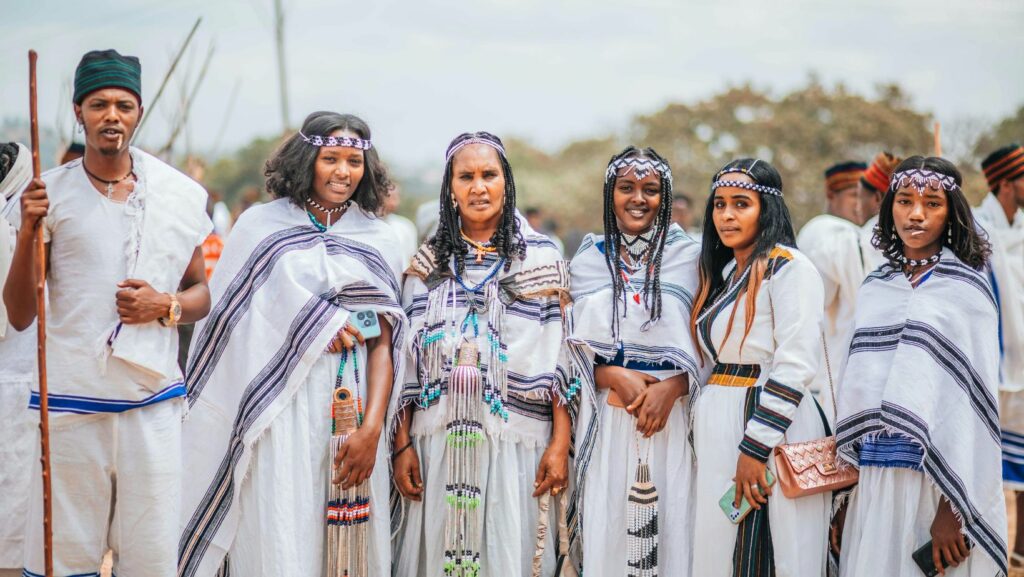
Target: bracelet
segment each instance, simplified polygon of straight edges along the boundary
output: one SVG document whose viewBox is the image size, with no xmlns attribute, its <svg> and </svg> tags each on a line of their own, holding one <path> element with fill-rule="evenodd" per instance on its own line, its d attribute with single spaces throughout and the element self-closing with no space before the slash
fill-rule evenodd
<svg viewBox="0 0 1024 577">
<path fill-rule="evenodd" d="M 396 458 L 403 452 L 412 447 L 413 443 L 411 439 L 408 443 L 401 448 L 396 451 L 392 454 L 392 459 Z"/>
</svg>

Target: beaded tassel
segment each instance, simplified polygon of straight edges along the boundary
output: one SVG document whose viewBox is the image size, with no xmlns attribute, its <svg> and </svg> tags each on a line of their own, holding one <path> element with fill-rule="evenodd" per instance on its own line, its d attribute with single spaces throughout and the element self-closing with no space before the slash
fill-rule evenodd
<svg viewBox="0 0 1024 577">
<path fill-rule="evenodd" d="M 440 398 L 442 390 L 442 382 L 450 357 L 448 332 L 450 324 L 454 322 L 451 318 L 455 305 L 452 301 L 455 297 L 451 281 L 429 293 L 423 335 L 420 369 L 420 381 L 423 385 L 419 401 L 421 407 L 429 407 Z"/>
<path fill-rule="evenodd" d="M 478 363 L 478 352 L 475 340 L 467 340 L 460 346 L 458 364 L 452 371 L 449 380 L 446 421 L 448 461 L 446 493 L 447 511 L 445 531 L 444 575 L 454 577 L 477 577 L 480 573 L 481 520 L 480 515 L 481 490 L 480 485 L 481 446 L 484 440 L 480 399 L 482 381 Z"/>
<path fill-rule="evenodd" d="M 333 482 L 334 457 L 349 437 L 361 425 L 363 412 L 362 399 L 343 383 L 343 378 L 348 352 L 343 355 L 332 400 L 331 412 L 332 424 L 332 434 L 330 442 L 330 461 L 328 485 L 326 556 L 327 577 L 368 577 L 367 537 L 370 514 L 369 482 L 365 481 L 357 486 L 346 489 Z M 357 365 L 355 370 L 356 386 L 358 388 L 359 375 Z"/>
<path fill-rule="evenodd" d="M 629 490 L 627 508 L 627 577 L 658 577 L 658 492 L 651 478 L 648 463 L 637 460 L 636 480 Z"/>
<path fill-rule="evenodd" d="M 505 306 L 498 294 L 499 286 L 496 281 L 487 286 L 485 296 L 488 306 L 487 329 L 486 334 L 488 345 L 488 360 L 487 383 L 484 393 L 484 399 L 489 405 L 491 414 L 497 415 L 507 422 L 509 414 L 504 404 L 508 398 L 507 369 L 507 346 L 502 340 L 501 336 L 504 332 L 506 311 Z"/>
</svg>

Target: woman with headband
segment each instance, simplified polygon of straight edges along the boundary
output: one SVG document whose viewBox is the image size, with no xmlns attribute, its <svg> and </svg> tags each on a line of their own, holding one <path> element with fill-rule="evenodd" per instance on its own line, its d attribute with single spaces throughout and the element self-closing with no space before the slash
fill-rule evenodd
<svg viewBox="0 0 1024 577">
<path fill-rule="evenodd" d="M 543 574 L 551 574 L 556 563 L 551 530 L 545 543 L 538 544 L 539 495 L 557 495 L 567 490 L 570 420 L 565 400 L 572 394 L 559 359 L 563 333 L 560 299 L 568 294 L 567 270 L 555 245 L 531 229 L 515 210 L 516 188 L 501 139 L 484 131 L 459 135 L 448 147 L 440 197 L 440 223 L 437 232 L 421 246 L 406 274 L 404 298 L 412 326 L 410 366 L 401 395 L 393 461 L 395 483 L 404 499 L 404 522 L 396 548 L 396 576 L 514 577 L 530 575 L 537 546 L 549 544 L 541 558 Z"/>
<path fill-rule="evenodd" d="M 955 166 L 942 158 L 914 156 L 896 166 L 881 207 L 873 242 L 889 262 L 867 277 L 858 294 L 855 322 L 838 401 L 837 445 L 841 456 L 859 469 L 859 483 L 836 520 L 831 545 L 840 555 L 840 576 L 882 575 L 905 577 L 921 576 L 923 566 L 946 567 L 944 574 L 957 577 L 1007 574 L 1007 521 L 1001 481 L 1001 457 L 998 403 L 999 366 L 998 301 L 986 275 L 991 246 L 979 231 L 961 187 L 963 178 Z"/>
<path fill-rule="evenodd" d="M 185 529 L 180 541 L 179 575 L 209 577 L 226 565 L 231 574 L 248 576 L 317 575 L 379 576 L 391 574 L 389 445 L 385 421 L 401 363 L 407 321 L 399 299 L 401 260 L 389 225 L 374 216 L 386 194 L 377 166 L 380 162 L 367 124 L 355 116 L 320 111 L 307 117 L 300 132 L 285 141 L 266 164 L 267 189 L 277 200 L 248 209 L 236 222 L 211 281 L 213 310 L 194 332 L 187 377 L 191 414 L 185 425 L 185 468 L 191 477 L 184 490 Z"/>
<path fill-rule="evenodd" d="M 794 232 L 782 192 L 782 177 L 768 162 L 742 158 L 726 165 L 713 179 L 704 221 L 699 288 L 691 316 L 693 334 L 704 354 L 702 361 L 711 374 L 692 400 L 692 431 L 696 463 L 693 575 L 704 577 L 755 576 L 821 577 L 825 569 L 831 493 L 788 499 L 774 482 L 777 473 L 770 457 L 776 445 L 820 439 L 826 435 L 824 416 L 807 390 L 822 359 L 823 286 L 818 272 L 807 257 L 794 248 Z M 751 511 L 742 517 L 748 503 Z"/>
<path fill-rule="evenodd" d="M 575 373 L 580 376 L 582 394 L 576 427 L 577 512 L 573 527 L 579 527 L 584 571 L 588 577 L 690 575 L 692 460 L 688 435 L 686 403 L 690 385 L 699 379 L 697 347 L 689 332 L 678 329 L 687 325 L 697 284 L 699 245 L 671 220 L 672 172 L 667 162 L 651 148 L 641 150 L 631 146 L 612 158 L 606 170 L 604 192 L 604 234 L 587 236 L 571 263 L 572 331 L 567 341 Z"/>
</svg>

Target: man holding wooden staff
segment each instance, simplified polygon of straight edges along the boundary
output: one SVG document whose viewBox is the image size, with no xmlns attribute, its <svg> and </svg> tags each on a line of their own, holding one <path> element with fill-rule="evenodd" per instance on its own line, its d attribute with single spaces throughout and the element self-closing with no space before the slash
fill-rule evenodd
<svg viewBox="0 0 1024 577">
<path fill-rule="evenodd" d="M 177 324 L 194 322 L 207 314 L 210 304 L 200 246 L 213 227 L 205 211 L 207 193 L 197 183 L 129 143 L 142 115 L 141 68 L 138 59 L 109 50 L 86 53 L 75 72 L 74 111 L 86 138 L 85 156 L 44 173 L 30 184 L 10 220 L 19 229 L 12 263 L 3 292 L 11 325 L 20 330 L 31 325 L 36 313 L 34 236 L 39 224 L 47 247 L 47 366 L 49 393 L 54 575 L 97 575 L 105 551 L 114 550 L 114 573 L 134 577 L 175 576 L 181 488 L 180 433 L 185 387 L 177 362 Z M 25 575 L 32 577 L 43 574 L 43 514 L 41 473 L 36 463 L 26 538 Z M 29 407 L 39 407 L 39 393 L 33 390 Z"/>
</svg>

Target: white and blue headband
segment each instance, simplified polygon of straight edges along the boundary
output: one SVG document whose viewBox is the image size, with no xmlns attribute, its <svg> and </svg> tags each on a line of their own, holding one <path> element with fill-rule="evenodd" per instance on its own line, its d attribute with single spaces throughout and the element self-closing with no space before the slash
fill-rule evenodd
<svg viewBox="0 0 1024 577">
<path fill-rule="evenodd" d="M 488 139 L 478 137 L 474 137 L 462 141 L 452 146 L 446 153 L 445 162 L 447 164 L 459 150 L 467 146 L 477 144 L 483 144 L 494 148 L 503 159 L 505 156 L 505 150 L 501 144 Z"/>
<path fill-rule="evenodd" d="M 663 180 L 665 180 L 671 187 L 673 180 L 672 173 L 668 164 L 662 161 L 634 156 L 632 157 L 619 159 L 612 162 L 608 165 L 605 178 L 606 182 L 614 179 L 619 175 L 619 171 L 623 170 L 623 176 L 632 172 L 635 177 L 640 180 L 645 178 L 653 172 L 657 172 Z"/>
<path fill-rule="evenodd" d="M 344 147 L 353 148 L 361 150 L 368 150 L 372 148 L 372 143 L 370 140 L 346 136 L 324 136 L 318 135 L 308 136 L 300 131 L 299 134 L 303 141 L 313 146 L 320 147 Z"/>
<path fill-rule="evenodd" d="M 783 194 L 781 189 L 760 184 L 734 180 L 726 180 L 721 178 L 728 173 L 738 173 L 745 174 L 753 178 L 750 174 L 751 169 L 757 164 L 758 160 L 754 160 L 756 161 L 747 169 L 736 167 L 724 169 L 717 174 L 715 180 L 712 184 L 712 191 L 725 187 L 738 188 L 757 192 L 763 194 L 767 194 L 775 196 L 782 197 Z"/>
</svg>

